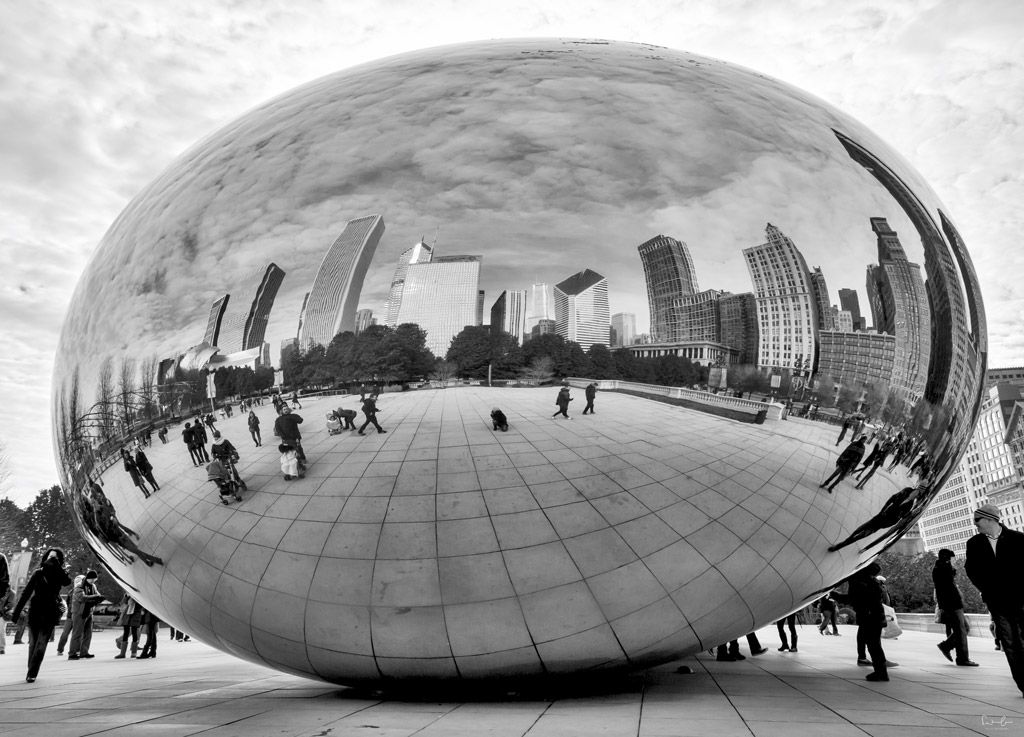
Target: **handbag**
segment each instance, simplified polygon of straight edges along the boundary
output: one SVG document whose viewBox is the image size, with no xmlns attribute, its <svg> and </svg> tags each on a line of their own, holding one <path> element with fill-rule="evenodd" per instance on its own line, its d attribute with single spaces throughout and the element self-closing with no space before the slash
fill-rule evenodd
<svg viewBox="0 0 1024 737">
<path fill-rule="evenodd" d="M 883 603 L 883 610 L 886 623 L 881 636 L 886 639 L 893 639 L 897 638 L 902 634 L 902 630 L 898 622 L 895 611 L 892 606 Z"/>
</svg>

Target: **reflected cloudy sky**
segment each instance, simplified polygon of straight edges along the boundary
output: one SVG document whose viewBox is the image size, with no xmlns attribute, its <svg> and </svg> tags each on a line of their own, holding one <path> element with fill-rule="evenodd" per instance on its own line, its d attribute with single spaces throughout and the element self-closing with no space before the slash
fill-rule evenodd
<svg viewBox="0 0 1024 737">
<path fill-rule="evenodd" d="M 1019 322 L 1024 309 L 1019 287 L 1024 252 L 1011 248 L 1024 224 L 1017 204 L 1024 195 L 1024 100 L 1017 92 L 1024 65 L 1019 29 L 1024 21 L 1024 5 L 1009 0 L 967 5 L 950 0 L 894 3 L 854 0 L 839 6 L 811 2 L 757 3 L 644 2 L 628 7 L 605 0 L 567 1 L 555 6 L 530 0 L 480 13 L 460 0 L 436 6 L 399 0 L 384 6 L 364 0 L 328 7 L 276 0 L 228 9 L 215 3 L 186 0 L 162 7 L 115 1 L 94 7 L 43 1 L 0 8 L 5 36 L 0 52 L 0 113 L 6 135 L 0 143 L 0 244 L 7 276 L 0 297 L 6 349 L 0 359 L 1 426 L 0 437 L 6 444 L 13 477 L 6 491 L 23 504 L 56 479 L 50 446 L 48 378 L 62 320 L 79 274 L 109 225 L 135 195 L 187 147 L 261 101 L 325 73 L 411 49 L 475 39 L 515 36 L 572 36 L 646 41 L 729 59 L 797 84 L 858 117 L 909 157 L 938 190 L 972 251 L 988 304 L 993 366 L 1020 365 L 1024 360 Z M 396 230 L 390 220 L 382 251 Z"/>
<path fill-rule="evenodd" d="M 94 386 L 97 359 L 175 355 L 200 341 L 212 302 L 225 293 L 239 294 L 247 279 L 273 261 L 286 271 L 266 333 L 274 357 L 282 340 L 295 335 L 299 309 L 324 254 L 348 219 L 381 212 L 386 225 L 358 304 L 382 315 L 397 256 L 424 235 L 440 255 L 481 254 L 486 313 L 503 288 L 524 289 L 536 281 L 556 282 L 587 267 L 608 277 L 610 312 L 634 312 L 640 333 L 649 329 L 647 294 L 636 246 L 660 232 L 685 241 L 690 247 L 701 288 L 752 291 L 741 249 L 764 242 L 765 223 L 772 222 L 794 241 L 811 267 L 822 266 L 834 304 L 840 287 L 857 289 L 866 313 L 865 267 L 878 259 L 869 217 L 884 216 L 898 232 L 911 260 L 923 264 L 920 240 L 896 202 L 839 144 L 832 129 L 843 130 L 890 163 L 933 209 L 934 195 L 900 158 L 861 125 L 788 86 L 734 66 L 654 46 L 551 40 L 472 45 L 408 54 L 327 77 L 268 103 L 198 144 L 134 199 L 105 238 L 73 303 L 65 334 L 70 359 L 81 366 L 85 391 Z"/>
</svg>

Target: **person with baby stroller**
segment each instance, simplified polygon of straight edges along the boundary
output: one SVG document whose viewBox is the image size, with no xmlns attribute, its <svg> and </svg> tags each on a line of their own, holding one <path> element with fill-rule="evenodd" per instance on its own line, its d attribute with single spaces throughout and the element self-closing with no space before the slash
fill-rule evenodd
<svg viewBox="0 0 1024 737">
<path fill-rule="evenodd" d="M 240 489 L 247 489 L 247 486 L 240 476 L 237 470 L 236 463 L 240 460 L 240 456 L 237 450 L 229 440 L 223 437 L 219 431 L 214 431 L 213 434 L 214 441 L 210 448 L 210 452 L 213 458 L 220 460 L 222 464 L 227 470 L 229 475 Z"/>
</svg>

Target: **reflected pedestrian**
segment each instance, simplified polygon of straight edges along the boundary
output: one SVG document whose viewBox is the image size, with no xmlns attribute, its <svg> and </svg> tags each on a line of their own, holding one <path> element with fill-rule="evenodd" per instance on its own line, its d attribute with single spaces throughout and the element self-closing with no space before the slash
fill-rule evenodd
<svg viewBox="0 0 1024 737">
<path fill-rule="evenodd" d="M 29 636 L 27 682 L 31 683 L 35 681 L 55 627 L 60 618 L 59 594 L 61 588 L 72 583 L 64 567 L 64 551 L 58 548 L 50 548 L 43 554 L 43 563 L 32 575 L 26 584 L 12 613 L 12 619 L 16 621 L 27 606 L 29 610 L 28 619 Z"/>
<path fill-rule="evenodd" d="M 818 488 L 826 488 L 830 494 L 835 486 L 843 480 L 857 466 L 864 454 L 865 448 L 865 437 L 859 437 L 854 440 L 840 455 L 836 461 L 835 471 L 824 481 L 820 484 Z"/>
<path fill-rule="evenodd" d="M 153 475 L 153 468 L 146 455 L 141 448 L 136 451 L 135 458 L 135 464 L 139 471 L 145 478 L 152 487 L 154 492 L 160 488 Z"/>
<path fill-rule="evenodd" d="M 254 411 L 250 410 L 247 421 L 250 434 L 257 448 L 261 446 L 260 421 Z"/>
<path fill-rule="evenodd" d="M 123 446 L 120 450 L 123 462 L 124 469 L 130 476 L 133 483 L 143 494 L 146 499 L 150 496 L 150 492 L 135 461 L 126 449 Z"/>
</svg>

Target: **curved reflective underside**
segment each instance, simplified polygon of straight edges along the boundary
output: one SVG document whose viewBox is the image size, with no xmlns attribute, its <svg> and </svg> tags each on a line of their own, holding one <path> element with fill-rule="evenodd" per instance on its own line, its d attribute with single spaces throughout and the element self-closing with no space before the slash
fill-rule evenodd
<svg viewBox="0 0 1024 737">
<path fill-rule="evenodd" d="M 325 77 L 255 109 L 184 154 L 129 205 L 104 238 L 77 289 L 63 332 L 54 383 L 55 436 L 67 495 L 86 539 L 124 585 L 171 624 L 241 657 L 338 682 L 419 678 L 483 679 L 645 666 L 713 646 L 797 609 L 871 559 L 911 526 L 957 462 L 976 418 L 986 351 L 983 309 L 973 268 L 955 227 L 921 177 L 865 127 L 810 96 L 759 74 L 678 51 L 642 45 L 564 40 L 475 43 L 402 55 Z M 335 394 L 300 397 L 303 479 L 280 450 L 270 401 L 242 412 L 238 402 L 282 381 L 288 390 L 341 388 Z M 211 410 L 207 376 L 216 393 L 216 428 L 238 451 L 236 467 L 247 488 L 220 494 L 192 425 Z M 331 410 L 352 410 L 363 425 L 359 385 L 376 386 L 381 433 L 337 429 Z M 561 378 L 571 377 L 567 419 L 555 402 Z M 595 383 L 594 412 L 581 413 Z"/>
</svg>

